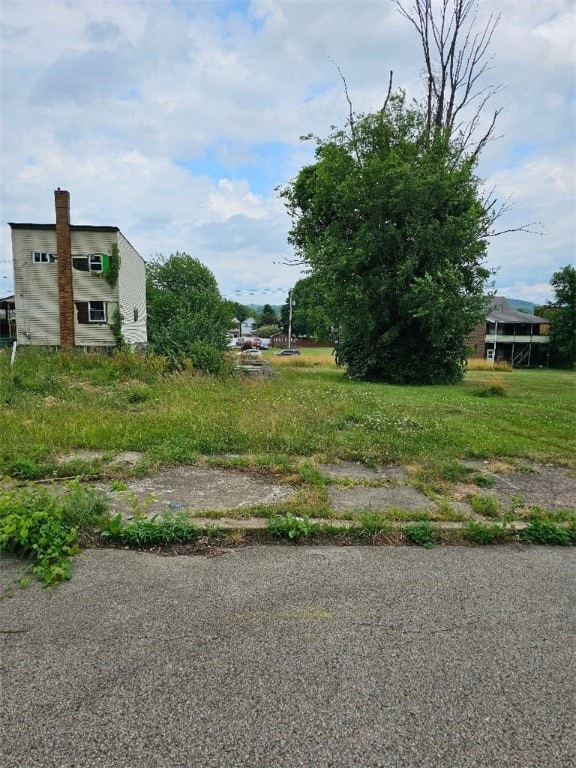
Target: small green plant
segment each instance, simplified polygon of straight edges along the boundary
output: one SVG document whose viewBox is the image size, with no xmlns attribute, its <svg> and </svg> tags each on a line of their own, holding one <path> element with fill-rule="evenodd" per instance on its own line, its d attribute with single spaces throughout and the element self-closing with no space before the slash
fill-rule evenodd
<svg viewBox="0 0 576 768">
<path fill-rule="evenodd" d="M 122 526 L 117 537 L 121 542 L 130 546 L 140 547 L 161 546 L 167 546 L 178 543 L 184 543 L 196 540 L 202 534 L 202 528 L 188 521 L 186 513 L 175 515 L 167 514 L 160 517 L 156 516 L 149 519 L 139 519 Z"/>
<path fill-rule="evenodd" d="M 118 281 L 121 263 L 121 259 L 118 246 L 115 242 L 110 247 L 110 253 L 108 259 L 108 270 L 103 273 L 106 282 L 113 288 L 116 286 Z"/>
<path fill-rule="evenodd" d="M 313 462 L 309 460 L 305 460 L 298 468 L 298 473 L 300 481 L 312 486 L 321 487 L 327 484 L 327 480 L 317 467 L 315 466 Z"/>
<path fill-rule="evenodd" d="M 510 534 L 509 530 L 499 525 L 485 525 L 472 521 L 463 529 L 464 538 L 476 544 L 483 545 L 488 545 L 498 543 L 509 540 Z"/>
<path fill-rule="evenodd" d="M 102 535 L 108 537 L 115 539 L 120 537 L 123 525 L 122 513 L 117 513 L 117 514 L 104 520 L 101 531 Z"/>
<path fill-rule="evenodd" d="M 474 475 L 474 483 L 479 487 L 488 488 L 492 488 L 494 485 L 494 479 L 486 475 L 480 474 Z"/>
<path fill-rule="evenodd" d="M 122 326 L 124 318 L 119 309 L 117 307 L 112 314 L 112 316 L 109 325 L 117 344 L 116 350 L 126 350 L 128 345 L 122 331 Z"/>
<path fill-rule="evenodd" d="M 127 484 L 124 481 L 120 480 L 113 480 L 110 485 L 110 490 L 113 491 L 126 491 L 128 488 Z"/>
<path fill-rule="evenodd" d="M 267 524 L 268 529 L 272 534 L 283 537 L 285 536 L 291 539 L 306 538 L 315 535 L 320 531 L 321 527 L 319 523 L 313 522 L 306 516 L 302 517 L 296 516 L 288 512 L 286 515 L 277 515 L 268 519 Z"/>
<path fill-rule="evenodd" d="M 414 524 L 408 525 L 404 530 L 407 539 L 413 544 L 426 548 L 430 548 L 435 544 L 434 528 L 429 522 L 420 522 Z"/>
<path fill-rule="evenodd" d="M 388 533 L 392 530 L 392 523 L 376 513 L 368 512 L 360 516 L 359 520 L 358 533 L 362 535 L 368 535 Z"/>
<path fill-rule="evenodd" d="M 505 384 L 500 381 L 496 381 L 487 384 L 476 389 L 474 393 L 477 397 L 503 397 L 507 395 L 507 389 Z"/>
<path fill-rule="evenodd" d="M 473 495 L 469 499 L 473 512 L 484 517 L 495 518 L 500 515 L 500 503 L 496 497 L 489 495 Z"/>
<path fill-rule="evenodd" d="M 474 473 L 473 469 L 455 461 L 448 464 L 441 470 L 440 474 L 443 479 L 449 482 L 458 482 L 467 480 Z"/>
<path fill-rule="evenodd" d="M 24 480 L 32 480 L 40 478 L 44 476 L 46 472 L 46 468 L 45 465 L 33 458 L 22 457 L 13 461 L 7 468 L 7 473 L 12 477 Z"/>
<path fill-rule="evenodd" d="M 107 498 L 104 493 L 94 488 L 81 485 L 80 481 L 76 479 L 66 484 L 62 498 L 62 517 L 65 522 L 72 527 L 76 527 L 81 532 L 100 526 L 106 514 L 108 506 Z"/>
<path fill-rule="evenodd" d="M 141 387 L 136 387 L 130 390 L 126 393 L 126 399 L 128 403 L 133 404 L 137 404 L 146 402 L 152 398 L 152 394 L 150 390 L 146 387 L 140 386 Z"/>
<path fill-rule="evenodd" d="M 127 490 L 121 493 L 121 495 L 124 502 L 130 507 L 134 519 L 139 520 L 145 519 L 149 516 L 152 505 L 155 503 L 156 499 L 152 493 L 148 493 L 142 499 L 135 491 Z"/>
</svg>

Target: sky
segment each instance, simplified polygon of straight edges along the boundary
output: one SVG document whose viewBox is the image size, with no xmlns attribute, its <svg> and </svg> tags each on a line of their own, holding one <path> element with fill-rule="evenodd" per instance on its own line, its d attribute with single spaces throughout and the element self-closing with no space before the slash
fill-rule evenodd
<svg viewBox="0 0 576 768">
<path fill-rule="evenodd" d="M 394 86 L 405 90 L 408 98 L 421 98 L 423 61 L 415 31 L 390 0 L 7 0 L 0 0 L 0 163 L 0 298 L 13 292 L 9 222 L 54 223 L 54 189 L 70 190 L 72 224 L 116 225 L 146 260 L 181 250 L 197 258 L 214 273 L 223 296 L 247 304 L 283 304 L 288 291 L 303 274 L 286 239 L 291 223 L 277 190 L 294 179 L 301 168 L 314 161 L 314 145 L 299 138 L 306 134 L 328 137 L 332 126 L 344 127 L 349 109 L 338 69 L 343 73 L 356 112 L 376 111 L 383 103 L 392 69 Z M 510 200 L 511 210 L 498 222 L 501 230 L 526 226 L 535 233 L 511 232 L 490 239 L 486 265 L 496 270 L 495 285 L 500 295 L 541 303 L 551 299 L 550 278 L 557 269 L 576 262 L 576 5 L 574 0 L 479 0 L 479 25 L 493 12 L 502 14 L 491 45 L 492 67 L 481 86 L 503 85 L 489 107 L 502 109 L 493 140 L 481 156 L 477 174 L 500 201 Z"/>
</svg>

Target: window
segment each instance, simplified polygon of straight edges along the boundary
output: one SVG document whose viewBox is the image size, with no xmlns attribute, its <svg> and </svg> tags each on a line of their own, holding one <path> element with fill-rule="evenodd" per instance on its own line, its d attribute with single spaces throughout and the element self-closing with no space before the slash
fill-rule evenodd
<svg viewBox="0 0 576 768">
<path fill-rule="evenodd" d="M 89 267 L 87 257 L 73 257 L 72 262 L 73 268 L 80 271 L 88 271 Z"/>
<path fill-rule="evenodd" d="M 45 252 L 41 252 L 33 251 L 32 254 L 32 259 L 33 263 L 54 263 L 56 256 L 55 254 Z"/>
<path fill-rule="evenodd" d="M 102 254 L 90 254 L 88 257 L 89 271 L 93 272 L 94 271 L 101 272 L 103 267 L 102 258 Z"/>
<path fill-rule="evenodd" d="M 106 323 L 107 319 L 107 306 L 105 302 L 99 301 L 91 301 L 89 302 L 76 302 L 77 316 L 77 320 L 79 324 L 94 323 Z"/>
<path fill-rule="evenodd" d="M 73 268 L 79 271 L 100 272 L 106 271 L 107 267 L 105 254 L 97 253 L 95 254 L 89 254 L 85 256 L 74 256 L 72 259 Z"/>
<path fill-rule="evenodd" d="M 104 302 L 98 301 L 92 301 L 88 302 L 88 306 L 89 322 L 106 322 L 106 306 Z"/>
<path fill-rule="evenodd" d="M 134 308 L 133 311 L 134 322 L 136 322 L 138 320 L 139 312 L 138 308 Z"/>
</svg>

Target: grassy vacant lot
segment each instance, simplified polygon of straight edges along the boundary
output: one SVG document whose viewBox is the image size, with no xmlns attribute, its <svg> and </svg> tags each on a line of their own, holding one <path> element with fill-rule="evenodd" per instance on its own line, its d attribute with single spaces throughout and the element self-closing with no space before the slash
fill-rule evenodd
<svg viewBox="0 0 576 768">
<path fill-rule="evenodd" d="M 190 462 L 206 457 L 250 456 L 256 464 L 270 469 L 288 467 L 298 456 L 327 461 L 342 459 L 362 461 L 368 464 L 403 462 L 421 466 L 466 457 L 531 459 L 569 466 L 576 466 L 575 374 L 549 370 L 504 371 L 470 370 L 461 386 L 409 387 L 350 382 L 335 364 L 329 350 L 304 352 L 298 358 L 277 358 L 268 353 L 275 375 L 269 379 L 211 379 L 186 371 L 176 374 L 165 373 L 163 360 L 120 354 L 112 356 L 48 353 L 19 348 L 14 371 L 9 371 L 9 353 L 0 352 L 0 473 L 27 478 L 62 474 L 56 458 L 78 450 L 135 451 L 144 452 L 148 468 Z M 77 466 L 77 473 L 87 473 L 89 467 Z"/>
</svg>

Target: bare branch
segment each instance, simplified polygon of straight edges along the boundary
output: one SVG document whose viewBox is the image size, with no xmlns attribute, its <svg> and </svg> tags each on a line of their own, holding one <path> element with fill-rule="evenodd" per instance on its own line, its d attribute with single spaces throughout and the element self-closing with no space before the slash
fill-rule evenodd
<svg viewBox="0 0 576 768">
<path fill-rule="evenodd" d="M 389 81 L 387 93 L 382 107 L 381 111 L 382 115 L 386 109 L 392 92 L 393 78 L 393 70 L 391 70 L 389 76 Z"/>
<path fill-rule="evenodd" d="M 461 141 L 463 151 L 471 151 L 475 158 L 490 139 L 500 109 L 496 110 L 488 128 L 478 141 L 474 136 L 479 126 L 480 113 L 486 102 L 500 91 L 500 86 L 487 86 L 478 90 L 480 80 L 491 68 L 492 57 L 489 52 L 494 32 L 500 20 L 500 15 L 491 14 L 487 22 L 479 31 L 475 31 L 478 20 L 478 0 L 443 0 L 439 5 L 432 0 L 414 0 L 409 8 L 402 0 L 393 0 L 398 10 L 416 28 L 423 53 L 427 82 L 427 127 L 430 132 L 433 128 Z M 482 104 L 467 124 L 459 124 L 459 116 L 474 100 L 482 99 Z"/>
<path fill-rule="evenodd" d="M 337 70 L 343 83 L 344 91 L 349 107 L 349 122 L 353 143 L 354 152 L 356 156 L 356 160 L 360 163 L 360 159 L 358 151 L 358 147 L 356 139 L 355 122 L 352 102 L 350 98 L 346 80 L 340 68 L 333 59 L 329 57 L 330 60 Z"/>
</svg>

